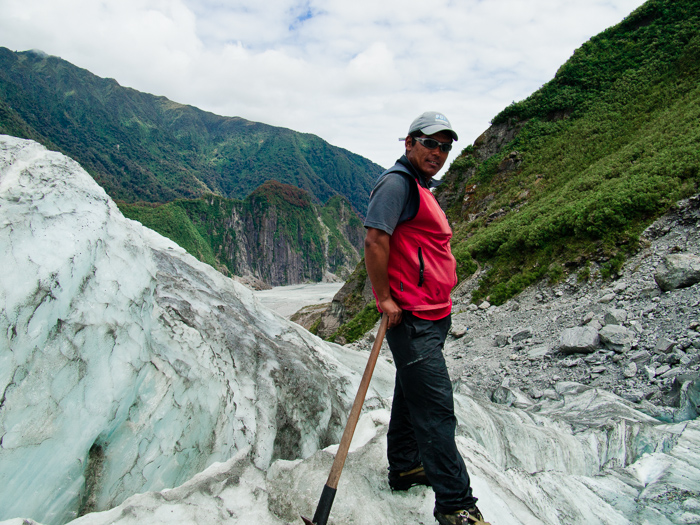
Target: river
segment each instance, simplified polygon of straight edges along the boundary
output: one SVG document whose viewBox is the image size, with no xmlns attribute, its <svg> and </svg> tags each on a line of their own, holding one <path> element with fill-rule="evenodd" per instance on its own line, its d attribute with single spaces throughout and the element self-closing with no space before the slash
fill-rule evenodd
<svg viewBox="0 0 700 525">
<path fill-rule="evenodd" d="M 255 291 L 254 294 L 263 304 L 286 318 L 290 317 L 300 309 L 306 306 L 331 302 L 332 298 L 340 289 L 344 283 L 315 283 L 280 286 L 267 290 Z"/>
</svg>

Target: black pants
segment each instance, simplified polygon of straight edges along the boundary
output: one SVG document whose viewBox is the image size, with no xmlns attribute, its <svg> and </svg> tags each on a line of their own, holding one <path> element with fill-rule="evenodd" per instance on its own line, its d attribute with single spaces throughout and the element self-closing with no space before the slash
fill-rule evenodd
<svg viewBox="0 0 700 525">
<path fill-rule="evenodd" d="M 451 325 L 451 316 L 437 321 L 430 321 L 417 318 L 410 312 L 404 310 L 402 323 L 387 332 L 387 338 L 397 369 L 392 410 L 387 439 L 389 468 L 391 472 L 403 472 L 415 468 L 422 462 L 435 494 L 437 511 L 447 513 L 475 506 L 476 500 L 472 495 L 469 477 L 463 460 L 456 446 L 455 439 L 456 421 L 451 383 L 442 351 L 447 333 Z"/>
</svg>

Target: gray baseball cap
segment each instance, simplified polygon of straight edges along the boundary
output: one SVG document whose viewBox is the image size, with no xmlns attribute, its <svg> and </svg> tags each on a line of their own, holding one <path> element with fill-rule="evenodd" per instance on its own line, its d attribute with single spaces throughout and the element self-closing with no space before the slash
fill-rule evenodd
<svg viewBox="0 0 700 525">
<path fill-rule="evenodd" d="M 426 135 L 431 135 L 442 131 L 446 131 L 450 133 L 455 141 L 457 141 L 458 137 L 455 131 L 453 130 L 449 121 L 445 115 L 438 112 L 430 111 L 422 114 L 413 121 L 408 132 L 409 135 L 417 131 L 419 131 Z"/>
</svg>

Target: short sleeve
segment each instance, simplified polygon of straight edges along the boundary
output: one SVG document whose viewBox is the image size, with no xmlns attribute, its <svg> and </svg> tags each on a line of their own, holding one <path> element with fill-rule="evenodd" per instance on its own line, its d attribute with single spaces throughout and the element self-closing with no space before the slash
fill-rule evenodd
<svg viewBox="0 0 700 525">
<path fill-rule="evenodd" d="M 398 172 L 389 172 L 378 181 L 371 193 L 366 218 L 364 224 L 365 228 L 375 228 L 392 235 L 401 218 L 410 198 L 410 183 L 407 177 Z"/>
</svg>

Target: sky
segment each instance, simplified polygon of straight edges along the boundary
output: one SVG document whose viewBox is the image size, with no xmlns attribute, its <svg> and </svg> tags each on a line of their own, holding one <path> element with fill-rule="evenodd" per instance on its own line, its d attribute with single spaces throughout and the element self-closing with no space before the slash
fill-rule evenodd
<svg viewBox="0 0 700 525">
<path fill-rule="evenodd" d="M 226 116 L 234 116 L 317 135 L 332 144 L 361 155 L 387 168 L 404 152 L 398 139 L 406 135 L 411 121 L 424 111 L 443 111 L 460 137 L 451 160 L 490 126 L 490 120 L 510 103 L 524 99 L 554 77 L 559 67 L 588 39 L 620 21 L 645 2 L 636 0 L 323 0 L 0 0 L 0 45 L 15 51 L 37 49 L 64 59 L 99 76 L 113 78 L 122 85 Z"/>
</svg>

